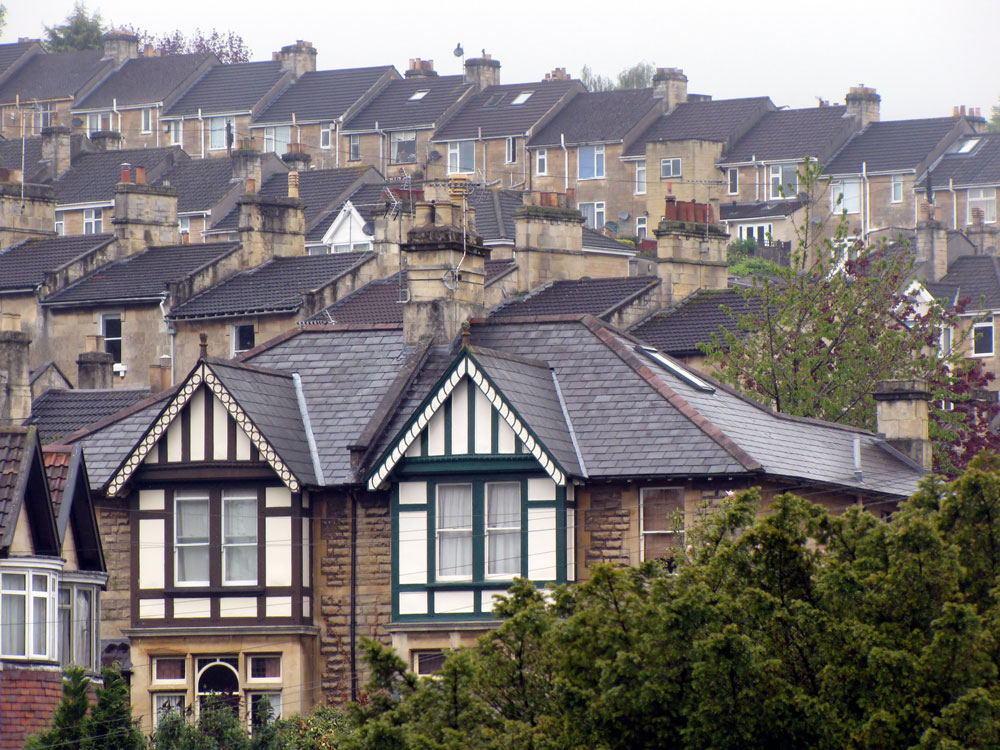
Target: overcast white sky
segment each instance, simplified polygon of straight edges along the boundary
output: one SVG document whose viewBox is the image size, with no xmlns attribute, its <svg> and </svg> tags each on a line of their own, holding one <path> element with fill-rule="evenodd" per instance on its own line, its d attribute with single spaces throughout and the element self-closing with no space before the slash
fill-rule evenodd
<svg viewBox="0 0 1000 750">
<path fill-rule="evenodd" d="M 153 32 L 233 29 L 245 39 L 256 60 L 270 59 L 270 52 L 301 37 L 315 43 L 320 69 L 393 63 L 402 74 L 410 57 L 431 58 L 440 74 L 458 74 L 462 63 L 451 54 L 459 41 L 470 58 L 485 50 L 502 63 L 501 80 L 506 83 L 537 80 L 554 67 L 564 67 L 576 78 L 584 64 L 607 76 L 642 60 L 685 70 L 691 91 L 719 98 L 767 95 L 778 105 L 813 107 L 818 97 L 841 103 L 850 85 L 873 85 L 882 96 L 882 119 L 948 116 L 954 105 L 980 106 L 986 116 L 1000 94 L 1000 0 L 722 0 L 670 2 L 666 0 L 561 3 L 518 0 L 486 3 L 470 0 L 353 2 L 288 0 L 276 3 L 224 0 L 171 0 L 165 3 L 130 0 L 89 0 L 88 10 L 99 10 L 106 23 L 135 25 Z M 60 23 L 71 10 L 72 0 L 1 0 L 8 8 L 3 41 L 42 36 L 45 26 Z"/>
</svg>

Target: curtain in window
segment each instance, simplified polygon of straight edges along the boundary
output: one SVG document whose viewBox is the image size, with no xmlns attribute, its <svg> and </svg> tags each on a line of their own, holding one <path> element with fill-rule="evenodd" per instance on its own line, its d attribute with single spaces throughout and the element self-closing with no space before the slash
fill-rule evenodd
<svg viewBox="0 0 1000 750">
<path fill-rule="evenodd" d="M 0 652 L 6 655 L 24 655 L 26 651 L 26 583 L 24 574 L 4 574 L 1 579 L 3 592 L 0 598 Z"/>
<path fill-rule="evenodd" d="M 75 608 L 74 615 L 75 635 L 74 662 L 79 665 L 93 667 L 93 647 L 94 633 L 92 592 L 88 589 L 78 588 L 75 593 Z"/>
<path fill-rule="evenodd" d="M 472 571 L 472 485 L 443 485 L 438 487 L 438 525 L 439 549 L 438 576 L 462 576 L 471 577 Z"/>
<path fill-rule="evenodd" d="M 209 522 L 208 499 L 177 501 L 176 506 L 177 531 L 176 535 L 177 551 L 177 582 L 207 582 L 209 578 L 209 563 L 208 544 Z"/>
<path fill-rule="evenodd" d="M 224 579 L 228 582 L 257 580 L 257 498 L 224 498 L 224 529 L 225 563 Z"/>
<path fill-rule="evenodd" d="M 495 483 L 487 485 L 487 534 L 488 574 L 518 575 L 521 571 L 521 539 L 520 524 L 521 510 L 520 483 Z"/>
</svg>

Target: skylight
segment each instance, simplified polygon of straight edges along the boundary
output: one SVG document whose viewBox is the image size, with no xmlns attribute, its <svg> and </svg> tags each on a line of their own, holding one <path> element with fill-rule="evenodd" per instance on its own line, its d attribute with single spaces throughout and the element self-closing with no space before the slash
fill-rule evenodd
<svg viewBox="0 0 1000 750">
<path fill-rule="evenodd" d="M 531 97 L 534 92 L 532 91 L 521 91 L 517 96 L 511 103 L 512 106 L 517 105 L 522 105 Z"/>
<path fill-rule="evenodd" d="M 409 98 L 409 101 L 418 101 L 425 97 L 430 91 L 426 89 L 415 91 Z"/>
<path fill-rule="evenodd" d="M 698 390 L 710 393 L 715 393 L 715 388 L 682 366 L 666 357 L 653 347 L 641 346 L 637 346 L 636 348 L 658 364 L 670 372 L 684 381 L 689 385 Z"/>
<path fill-rule="evenodd" d="M 973 138 L 967 140 L 963 142 L 959 148 L 956 153 L 963 154 L 968 153 L 980 142 L 981 138 Z"/>
<path fill-rule="evenodd" d="M 503 93 L 493 95 L 482 105 L 485 107 L 497 107 L 504 98 L 506 94 Z"/>
</svg>

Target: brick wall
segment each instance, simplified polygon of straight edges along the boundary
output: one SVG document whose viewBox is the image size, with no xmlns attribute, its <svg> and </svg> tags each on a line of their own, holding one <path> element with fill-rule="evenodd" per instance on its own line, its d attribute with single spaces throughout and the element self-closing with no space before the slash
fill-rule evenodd
<svg viewBox="0 0 1000 750">
<path fill-rule="evenodd" d="M 56 668 L 42 669 L 24 669 L 4 667 L 0 673 L 0 750 L 21 750 L 27 737 L 49 728 L 54 712 L 62 697 L 62 672 Z"/>
</svg>

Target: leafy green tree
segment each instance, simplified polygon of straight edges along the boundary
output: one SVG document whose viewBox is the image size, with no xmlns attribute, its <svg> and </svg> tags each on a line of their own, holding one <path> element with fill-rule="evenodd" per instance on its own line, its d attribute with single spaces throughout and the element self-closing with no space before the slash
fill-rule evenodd
<svg viewBox="0 0 1000 750">
<path fill-rule="evenodd" d="M 81 667 L 72 667 L 67 670 L 62 686 L 63 696 L 55 712 L 51 730 L 32 736 L 25 745 L 26 750 L 47 750 L 56 746 L 62 750 L 85 750 L 89 734 L 89 720 L 88 716 L 90 681 Z"/>
<path fill-rule="evenodd" d="M 76 2 L 71 13 L 67 17 L 63 23 L 52 27 L 46 26 L 46 38 L 45 45 L 49 52 L 61 52 L 94 49 L 102 49 L 104 29 L 100 13 L 96 11 L 92 14 L 88 14 L 86 6 L 83 2 Z"/>
<path fill-rule="evenodd" d="M 1000 104 L 996 104 L 991 107 L 990 117 L 987 123 L 987 129 L 992 132 L 1000 132 Z"/>
<path fill-rule="evenodd" d="M 86 750 L 143 750 L 146 746 L 146 742 L 132 714 L 128 685 L 117 667 L 105 668 L 102 673 L 103 685 L 96 689 L 96 701 L 91 710 L 87 736 Z"/>
<path fill-rule="evenodd" d="M 144 30 L 133 27 L 128 28 L 138 36 L 141 44 L 150 44 L 162 54 L 170 54 L 213 53 L 223 64 L 250 62 L 251 50 L 241 36 L 232 31 L 220 32 L 213 28 L 210 32 L 204 32 L 199 28 L 189 35 L 178 29 L 158 36 Z"/>
<path fill-rule="evenodd" d="M 590 67 L 585 65 L 582 69 L 580 77 L 581 81 L 589 91 L 594 92 L 627 89 L 635 89 L 651 87 L 655 72 L 655 64 L 643 61 L 620 71 L 614 79 L 594 73 Z"/>
<path fill-rule="evenodd" d="M 190 721 L 190 715 L 177 712 L 166 713 L 160 719 L 151 741 L 151 750 L 265 750 L 265 746 L 252 744 L 248 731 L 240 720 L 238 712 L 222 697 L 212 697 L 202 706 L 196 722 Z"/>
<path fill-rule="evenodd" d="M 274 725 L 275 741 L 277 745 L 285 750 L 339 750 L 348 730 L 348 718 L 345 713 L 331 707 L 322 705 L 315 708 L 308 714 L 279 719 Z"/>
</svg>

